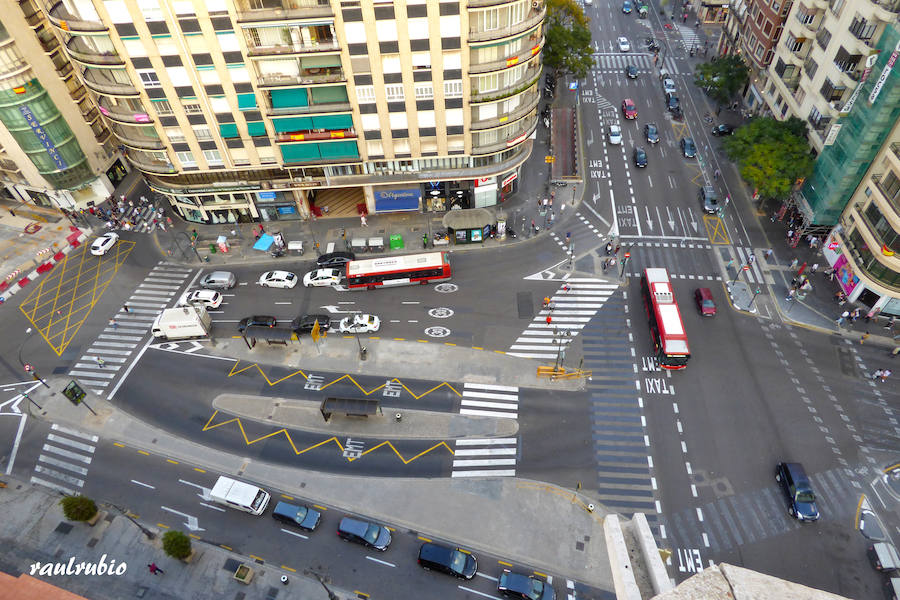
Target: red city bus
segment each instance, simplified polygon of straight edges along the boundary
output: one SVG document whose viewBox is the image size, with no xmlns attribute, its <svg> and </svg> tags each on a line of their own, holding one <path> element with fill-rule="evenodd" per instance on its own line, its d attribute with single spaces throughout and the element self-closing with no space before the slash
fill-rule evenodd
<svg viewBox="0 0 900 600">
<path fill-rule="evenodd" d="M 448 252 L 431 252 L 411 255 L 389 256 L 372 259 L 349 261 L 346 270 L 347 286 L 351 289 L 374 289 L 378 287 L 424 284 L 446 281 L 452 278 Z"/>
<path fill-rule="evenodd" d="M 641 278 L 641 288 L 650 328 L 651 339 L 654 345 L 655 355 L 661 367 L 670 370 L 684 369 L 690 357 L 688 342 L 682 319 L 671 285 L 668 273 L 665 268 L 646 268 Z"/>
</svg>

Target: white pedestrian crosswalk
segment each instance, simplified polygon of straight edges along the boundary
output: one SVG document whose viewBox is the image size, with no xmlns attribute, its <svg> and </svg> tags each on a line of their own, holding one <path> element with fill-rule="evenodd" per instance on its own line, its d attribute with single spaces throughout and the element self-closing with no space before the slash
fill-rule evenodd
<svg viewBox="0 0 900 600">
<path fill-rule="evenodd" d="M 550 297 L 551 307 L 543 308 L 510 347 L 508 354 L 524 358 L 547 359 L 556 359 L 565 348 L 618 288 L 618 284 L 595 278 L 570 278 L 563 283 L 554 295 Z M 546 323 L 549 315 L 550 323 Z"/>
<path fill-rule="evenodd" d="M 639 72 L 648 73 L 658 73 L 653 61 L 653 54 L 647 53 L 594 53 L 597 66 L 605 72 L 620 72 L 624 74 L 625 68 L 629 65 L 633 65 L 637 68 Z M 678 74 L 679 70 L 676 61 L 671 57 L 664 57 L 663 64 L 666 70 L 671 74 Z"/>
<path fill-rule="evenodd" d="M 517 438 L 474 438 L 456 440 L 451 476 L 455 478 L 468 477 L 514 477 L 517 458 Z"/>
<path fill-rule="evenodd" d="M 168 305 L 192 272 L 190 268 L 163 261 L 156 265 L 137 288 L 125 304 L 128 310 L 123 306 L 70 371 L 69 375 L 76 377 L 81 384 L 101 395 L 109 391 L 112 381 L 125 366 L 138 344 L 144 339 L 157 315 Z"/>
<path fill-rule="evenodd" d="M 460 408 L 460 414 L 479 416 L 486 416 L 502 418 L 517 419 L 518 413 L 518 387 L 473 383 L 465 383 Z"/>
<path fill-rule="evenodd" d="M 98 436 L 81 432 L 71 428 L 53 424 L 44 444 L 30 481 L 36 484 L 56 490 L 72 496 L 82 488 L 98 441 Z"/>
</svg>

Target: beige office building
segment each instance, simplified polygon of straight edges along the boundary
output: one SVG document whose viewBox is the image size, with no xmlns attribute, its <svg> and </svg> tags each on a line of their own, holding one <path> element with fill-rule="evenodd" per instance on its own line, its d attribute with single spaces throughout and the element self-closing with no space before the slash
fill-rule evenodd
<svg viewBox="0 0 900 600">
<path fill-rule="evenodd" d="M 810 127 L 810 143 L 818 153 L 833 140 L 839 128 L 833 127 L 841 116 L 845 116 L 852 107 L 851 99 L 861 79 L 866 75 L 867 61 L 878 53 L 875 47 L 886 27 L 897 20 L 900 9 L 900 0 L 797 0 L 792 6 L 769 68 L 767 87 L 763 96 L 768 108 L 775 117 L 781 119 L 793 116 L 806 120 Z"/>
<path fill-rule="evenodd" d="M 152 188 L 166 195 L 179 214 L 189 221 L 208 223 L 297 219 L 312 213 L 329 216 L 420 210 L 437 211 L 494 205 L 515 189 L 520 166 L 530 155 L 537 119 L 545 10 L 542 0 L 399 1 L 343 0 L 28 0 L 38 2 L 130 167 L 140 170 Z"/>
</svg>

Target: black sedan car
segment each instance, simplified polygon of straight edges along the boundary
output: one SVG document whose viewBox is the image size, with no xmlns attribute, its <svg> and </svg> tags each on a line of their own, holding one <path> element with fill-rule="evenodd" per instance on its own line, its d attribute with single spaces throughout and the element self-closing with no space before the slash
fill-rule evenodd
<svg viewBox="0 0 900 600">
<path fill-rule="evenodd" d="M 633 152 L 633 157 L 634 163 L 636 167 L 643 168 L 647 166 L 648 162 L 646 151 L 643 147 L 636 147 Z"/>
<path fill-rule="evenodd" d="M 498 591 L 506 596 L 523 600 L 555 600 L 555 591 L 549 583 L 533 576 L 513 572 L 505 568 L 498 581 Z"/>
<path fill-rule="evenodd" d="M 355 260 L 355 254 L 351 252 L 346 252 L 340 251 L 338 252 L 333 252 L 321 255 L 317 259 L 317 267 L 322 268 L 330 268 L 339 267 L 350 261 Z"/>
<path fill-rule="evenodd" d="M 734 131 L 734 127 L 728 124 L 723 124 L 718 125 L 713 128 L 711 132 L 713 136 L 718 136 L 733 135 Z"/>
<path fill-rule="evenodd" d="M 275 327 L 277 322 L 276 318 L 272 316 L 254 315 L 256 316 L 247 317 L 241 320 L 238 325 L 238 332 L 243 333 L 246 328 L 250 326 Z"/>
<path fill-rule="evenodd" d="M 636 66 L 630 64 L 626 66 L 626 74 L 628 78 L 635 79 L 638 77 L 638 70 Z"/>
<path fill-rule="evenodd" d="M 298 334 L 309 333 L 313 330 L 314 324 L 318 321 L 320 330 L 326 331 L 330 329 L 331 320 L 329 315 L 321 314 L 306 314 L 293 319 L 291 323 L 291 327 L 294 332 Z"/>
<path fill-rule="evenodd" d="M 295 505 L 281 501 L 276 506 L 273 512 L 273 518 L 281 522 L 309 531 L 313 531 L 319 523 L 321 518 L 321 512 L 308 507 Z"/>
<path fill-rule="evenodd" d="M 385 551 L 391 543 L 391 533 L 386 527 L 373 523 L 348 517 L 344 517 L 341 521 L 337 531 L 337 535 L 346 541 L 354 542 L 373 549 L 381 551 Z"/>
<path fill-rule="evenodd" d="M 649 143 L 654 144 L 658 143 L 660 139 L 658 129 L 655 123 L 647 123 L 644 128 L 645 137 Z"/>
</svg>

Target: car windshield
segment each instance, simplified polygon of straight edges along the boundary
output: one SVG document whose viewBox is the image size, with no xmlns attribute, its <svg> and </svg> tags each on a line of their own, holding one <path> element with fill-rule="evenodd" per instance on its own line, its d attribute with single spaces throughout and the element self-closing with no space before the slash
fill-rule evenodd
<svg viewBox="0 0 900 600">
<path fill-rule="evenodd" d="M 288 273 L 285 277 L 285 280 L 290 281 L 294 279 L 295 277 L 296 276 L 292 273 Z"/>
<path fill-rule="evenodd" d="M 381 530 L 380 526 L 373 524 L 369 524 L 365 533 L 364 539 L 371 544 L 375 544 L 379 536 Z"/>
<path fill-rule="evenodd" d="M 544 582 L 538 579 L 531 579 L 531 586 L 532 590 L 531 591 L 530 598 L 537 600 L 541 598 L 544 587 Z"/>
<path fill-rule="evenodd" d="M 300 524 L 306 517 L 309 510 L 305 507 L 297 507 L 297 511 L 294 520 Z"/>
<path fill-rule="evenodd" d="M 801 492 L 803 491 L 797 493 L 796 497 L 796 501 L 804 503 L 813 503 L 815 500 L 815 495 L 811 492 Z"/>
<path fill-rule="evenodd" d="M 648 125 L 647 127 L 647 131 L 648 135 L 653 136 L 657 134 L 657 130 L 655 125 Z"/>
<path fill-rule="evenodd" d="M 703 304 L 704 307 L 707 307 L 712 308 L 716 306 L 712 300 L 703 300 L 702 304 Z"/>
<path fill-rule="evenodd" d="M 450 566 L 452 570 L 458 573 L 462 573 L 464 570 L 466 559 L 466 555 L 458 550 L 451 553 L 451 557 Z"/>
</svg>

